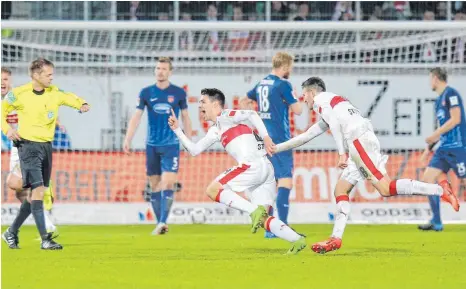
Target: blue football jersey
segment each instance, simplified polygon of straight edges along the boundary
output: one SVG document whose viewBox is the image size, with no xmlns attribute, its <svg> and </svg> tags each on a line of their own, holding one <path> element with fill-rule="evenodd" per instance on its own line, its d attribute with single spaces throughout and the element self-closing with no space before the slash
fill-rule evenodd
<svg viewBox="0 0 466 289">
<path fill-rule="evenodd" d="M 447 86 L 441 95 L 437 99 L 435 104 L 436 116 L 440 125 L 441 126 L 450 119 L 450 109 L 454 107 L 459 107 L 461 111 L 461 122 L 451 130 L 441 136 L 440 141 L 441 143 L 439 148 L 461 148 L 466 147 L 466 121 L 465 112 L 464 108 L 463 101 L 459 93 L 453 87 Z"/>
<path fill-rule="evenodd" d="M 289 81 L 280 78 L 274 75 L 270 74 L 259 82 L 254 88 L 247 93 L 248 98 L 258 102 L 259 112 L 258 112 L 264 123 L 270 136 L 275 143 L 280 143 L 289 140 L 291 137 L 289 119 L 289 106 L 297 102 L 297 100 L 293 95 L 293 90 Z"/>
<path fill-rule="evenodd" d="M 168 88 L 162 90 L 155 85 L 149 86 L 141 90 L 139 97 L 139 103 L 137 108 L 143 110 L 147 105 L 148 118 L 148 122 L 147 145 L 154 146 L 162 146 L 178 144 L 179 140 L 170 128 L 168 124 L 168 120 L 171 113 L 172 108 L 178 118 L 180 110 L 187 109 L 187 104 L 186 93 L 183 88 L 171 84 Z"/>
</svg>

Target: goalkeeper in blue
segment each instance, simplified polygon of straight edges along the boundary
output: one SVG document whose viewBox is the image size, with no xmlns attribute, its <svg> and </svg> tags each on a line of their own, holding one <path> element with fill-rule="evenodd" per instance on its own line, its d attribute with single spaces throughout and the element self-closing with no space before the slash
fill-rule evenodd
<svg viewBox="0 0 466 289">
<path fill-rule="evenodd" d="M 241 101 L 241 105 L 243 109 L 247 108 L 252 109 L 251 105 L 254 100 L 258 106 L 258 112 L 266 127 L 274 143 L 283 143 L 291 138 L 289 115 L 289 110 L 298 115 L 302 113 L 303 108 L 294 95 L 292 86 L 288 80 L 292 70 L 294 61 L 293 56 L 283 52 L 277 52 L 272 59 L 272 72 L 253 87 Z M 274 155 L 270 159 L 275 171 L 275 178 L 278 183 L 278 191 L 276 201 L 277 211 L 279 219 L 286 224 L 288 224 L 289 201 L 290 192 L 292 188 L 292 173 L 294 165 L 292 151 L 285 151 Z M 266 232 L 265 238 L 274 238 L 275 236 L 270 232 Z M 269 214 L 273 215 L 271 206 Z"/>
<path fill-rule="evenodd" d="M 159 58 L 155 69 L 156 83 L 150 86 L 143 88 L 140 93 L 137 108 L 129 123 L 124 144 L 124 151 L 129 154 L 131 141 L 141 120 L 144 110 L 147 106 L 148 122 L 148 127 L 146 149 L 146 171 L 149 181 L 151 189 L 151 204 L 158 222 L 156 228 L 153 230 L 152 235 L 160 235 L 168 232 L 167 222 L 174 198 L 174 188 L 177 178 L 177 174 L 179 167 L 180 144 L 178 139 L 168 125 L 168 120 L 171 115 L 171 109 L 175 112 L 176 116 L 182 115 L 183 125 L 186 135 L 190 137 L 192 133 L 191 121 L 188 114 L 186 93 L 183 88 L 174 85 L 169 82 L 169 78 L 172 74 L 173 67 L 170 59 L 164 57 Z"/>
<path fill-rule="evenodd" d="M 439 144 L 423 176 L 423 181 L 429 183 L 435 183 L 446 179 L 446 175 L 451 168 L 459 179 L 466 180 L 466 120 L 464 107 L 462 98 L 457 90 L 448 85 L 447 80 L 447 72 L 441 68 L 433 68 L 430 72 L 430 81 L 432 90 L 436 92 L 438 97 L 435 103 L 435 111 L 439 126 L 426 140 L 428 147 L 425 152 L 424 156 L 429 152 L 438 141 Z M 417 227 L 421 230 L 426 230 L 443 231 L 443 226 L 440 214 L 440 196 L 428 196 L 433 217 L 429 223 Z"/>
</svg>

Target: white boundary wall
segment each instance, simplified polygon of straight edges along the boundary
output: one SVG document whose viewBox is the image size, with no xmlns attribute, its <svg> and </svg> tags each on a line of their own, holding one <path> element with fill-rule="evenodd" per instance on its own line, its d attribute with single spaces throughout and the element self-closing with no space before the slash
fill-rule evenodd
<svg viewBox="0 0 466 289">
<path fill-rule="evenodd" d="M 119 203 L 103 204 L 95 203 L 93 204 L 55 204 L 53 211 L 53 217 L 58 225 L 91 225 L 103 224 L 107 225 L 126 224 L 155 224 L 150 203 Z M 431 217 L 431 212 L 427 202 L 422 204 L 416 203 L 356 203 L 352 204 L 350 219 L 350 223 L 370 224 L 426 223 Z M 250 220 L 247 214 L 217 203 L 175 203 L 168 222 L 172 224 L 188 224 L 195 223 L 218 224 L 248 224 Z M 336 205 L 329 203 L 291 203 L 289 219 L 291 224 L 306 223 L 332 223 Z M 448 204 L 442 204 L 441 210 L 444 223 L 466 223 L 466 209 L 456 213 Z M 10 225 L 19 210 L 19 204 L 2 204 L 2 225 Z M 27 220 L 25 224 L 33 224 L 32 217 Z M 460 205 L 465 208 L 466 203 Z"/>
</svg>

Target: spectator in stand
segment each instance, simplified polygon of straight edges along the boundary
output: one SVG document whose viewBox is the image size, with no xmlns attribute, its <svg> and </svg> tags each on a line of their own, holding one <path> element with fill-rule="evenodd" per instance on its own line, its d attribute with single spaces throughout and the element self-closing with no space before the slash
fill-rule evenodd
<svg viewBox="0 0 466 289">
<path fill-rule="evenodd" d="M 438 20 L 447 20 L 447 6 L 446 2 L 439 2 L 437 6 L 437 14 L 435 18 Z"/>
<path fill-rule="evenodd" d="M 435 43 L 427 43 L 423 45 L 422 50 L 422 56 L 421 60 L 424 62 L 433 62 L 437 61 L 437 57 Z M 424 11 L 423 21 L 433 21 L 435 20 L 435 16 L 434 12 L 430 11 Z"/>
<path fill-rule="evenodd" d="M 382 7 L 383 12 L 384 16 L 384 20 L 406 20 L 411 18 L 411 11 L 410 6 L 408 1 L 385 1 Z"/>
<path fill-rule="evenodd" d="M 431 21 L 435 20 L 435 16 L 434 12 L 430 11 L 425 11 L 424 13 L 423 20 L 426 21 Z"/>
<path fill-rule="evenodd" d="M 168 12 L 161 12 L 159 13 L 158 14 L 158 20 L 163 21 L 169 21 L 170 19 L 169 20 L 169 16 Z"/>
<path fill-rule="evenodd" d="M 352 7 L 352 1 L 338 1 L 335 7 L 334 15 L 333 13 L 332 20 L 335 21 L 345 21 L 354 20 L 354 13 Z"/>
<path fill-rule="evenodd" d="M 301 3 L 299 6 L 298 10 L 298 14 L 293 18 L 293 21 L 305 21 L 310 20 L 309 13 L 309 7 L 307 3 Z"/>
<path fill-rule="evenodd" d="M 236 51 L 243 50 L 247 48 L 248 41 L 249 35 L 249 31 L 228 31 L 229 49 L 229 50 Z M 242 8 L 243 7 L 238 4 L 236 4 L 233 9 L 233 21 L 242 21 L 244 20 L 244 16 Z"/>
<path fill-rule="evenodd" d="M 466 61 L 466 37 L 459 37 L 461 38 L 456 38 L 454 41 L 454 53 L 453 62 L 460 63 L 465 63 Z M 454 19 L 456 21 L 466 21 L 466 14 L 460 12 L 455 14 Z"/>
<path fill-rule="evenodd" d="M 273 1 L 272 3 L 271 20 L 276 21 L 283 21 L 287 20 L 288 8 L 284 2 L 280 1 Z"/>
<path fill-rule="evenodd" d="M 212 31 L 210 32 L 209 33 L 209 50 L 214 52 L 219 51 L 219 40 L 218 31 Z M 218 13 L 217 6 L 213 3 L 212 3 L 208 5 L 207 12 L 207 18 L 206 16 L 207 21 L 218 21 Z"/>
<path fill-rule="evenodd" d="M 179 45 L 180 43 L 180 50 L 186 50 L 191 51 L 193 50 L 194 40 L 192 31 L 182 31 L 179 36 L 180 38 Z M 192 21 L 192 17 L 191 13 L 186 12 L 182 12 L 181 14 L 180 21 Z"/>
</svg>

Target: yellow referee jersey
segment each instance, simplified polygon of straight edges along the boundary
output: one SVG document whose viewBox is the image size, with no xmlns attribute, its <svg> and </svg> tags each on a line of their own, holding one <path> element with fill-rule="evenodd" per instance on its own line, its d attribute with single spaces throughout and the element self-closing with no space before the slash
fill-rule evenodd
<svg viewBox="0 0 466 289">
<path fill-rule="evenodd" d="M 2 120 L 1 129 L 6 134 L 10 127 L 6 121 L 6 117 L 10 111 L 16 110 L 18 115 L 18 132 L 21 138 L 32 141 L 41 142 L 48 142 L 53 141 L 58 113 L 58 110 L 61 105 L 64 105 L 78 109 L 86 102 L 74 94 L 62 91 L 55 86 L 51 86 L 47 88 L 41 93 L 33 91 L 32 82 L 15 88 L 8 93 L 2 101 Z"/>
</svg>

